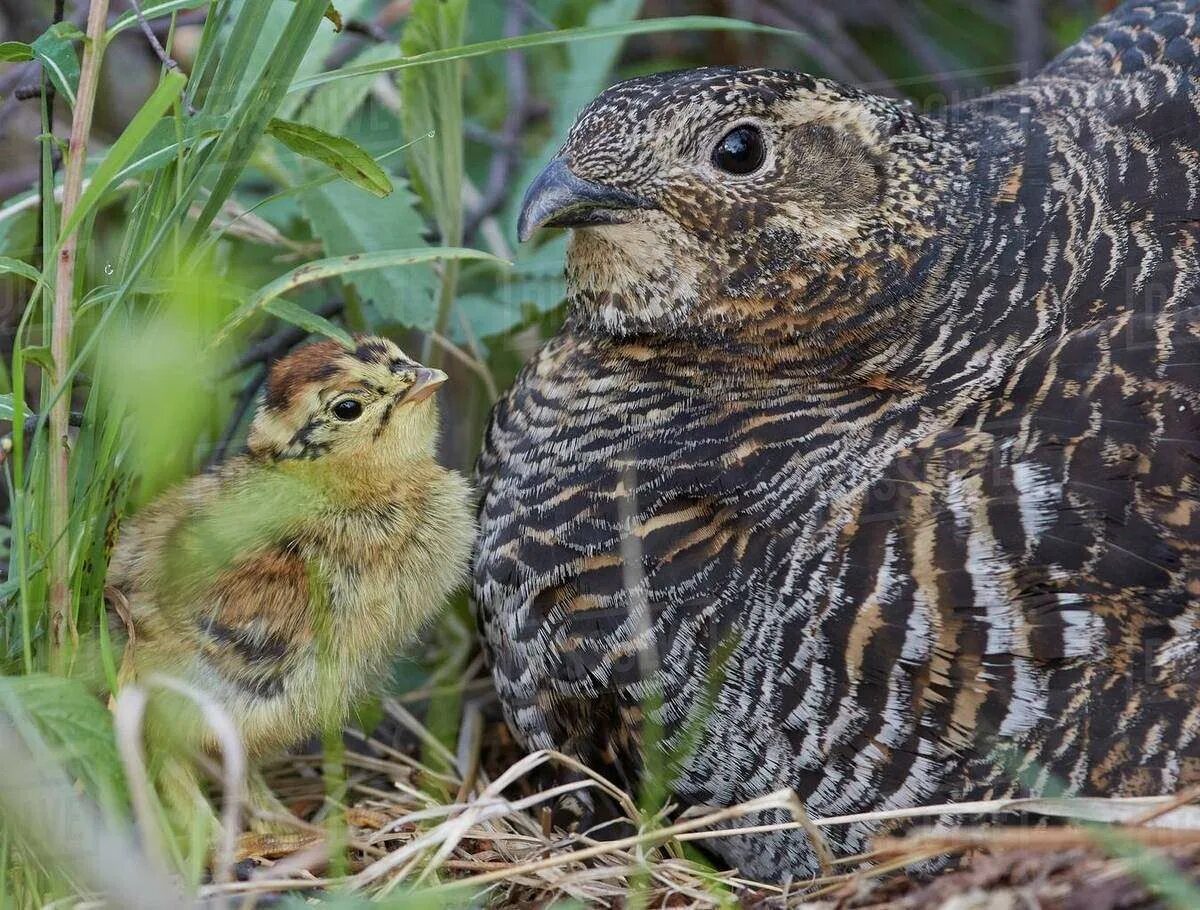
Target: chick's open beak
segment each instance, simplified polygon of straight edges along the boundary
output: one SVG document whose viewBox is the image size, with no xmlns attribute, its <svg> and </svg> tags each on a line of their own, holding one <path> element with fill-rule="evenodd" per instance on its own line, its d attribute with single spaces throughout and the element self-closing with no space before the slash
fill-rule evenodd
<svg viewBox="0 0 1200 910">
<path fill-rule="evenodd" d="M 518 235 L 521 242 L 527 241 L 538 227 L 576 227 L 590 225 L 619 223 L 624 220 L 619 213 L 623 211 L 650 208 L 650 203 L 646 199 L 627 191 L 597 184 L 581 179 L 573 173 L 562 158 L 556 157 L 542 170 L 526 192 L 518 222 Z"/>
<path fill-rule="evenodd" d="M 439 387 L 443 385 L 448 379 L 447 374 L 440 370 L 420 366 L 415 372 L 415 379 L 402 398 L 401 403 L 414 403 L 422 401 L 433 395 Z"/>
</svg>

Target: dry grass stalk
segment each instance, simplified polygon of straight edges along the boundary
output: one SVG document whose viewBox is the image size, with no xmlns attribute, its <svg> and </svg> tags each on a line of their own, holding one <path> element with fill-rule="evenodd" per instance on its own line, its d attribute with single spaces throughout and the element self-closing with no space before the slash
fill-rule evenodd
<svg viewBox="0 0 1200 910">
<path fill-rule="evenodd" d="M 1062 850 L 1094 846 L 1097 841 L 1097 831 L 1071 827 L 1054 829 L 1004 828 L 978 828 L 894 838 L 880 838 L 875 843 L 876 849 L 883 853 L 898 853 L 907 854 L 917 850 L 955 851 L 978 848 L 993 850 L 1035 849 L 1050 850 Z M 1127 826 L 1117 826 L 1111 829 L 1126 838 L 1143 846 L 1164 848 L 1200 845 L 1200 830 L 1181 830 Z"/>
</svg>

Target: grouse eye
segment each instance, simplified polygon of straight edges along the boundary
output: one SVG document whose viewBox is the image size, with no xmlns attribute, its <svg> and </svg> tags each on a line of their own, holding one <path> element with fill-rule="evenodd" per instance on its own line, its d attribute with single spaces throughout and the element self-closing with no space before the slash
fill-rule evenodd
<svg viewBox="0 0 1200 910">
<path fill-rule="evenodd" d="M 363 408 L 362 404 L 357 400 L 350 398 L 345 398 L 335 403 L 332 410 L 335 417 L 340 420 L 345 421 L 352 421 L 358 418 L 362 414 Z"/>
<path fill-rule="evenodd" d="M 762 134 L 755 126 L 743 125 L 734 128 L 722 137 L 713 151 L 712 159 L 715 166 L 728 173 L 742 175 L 754 172 L 764 163 L 766 152 Z"/>
</svg>

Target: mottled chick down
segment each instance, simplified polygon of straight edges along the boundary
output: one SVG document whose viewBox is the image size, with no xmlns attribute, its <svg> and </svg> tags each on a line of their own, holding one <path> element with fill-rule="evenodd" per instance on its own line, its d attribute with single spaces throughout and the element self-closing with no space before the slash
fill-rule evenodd
<svg viewBox="0 0 1200 910">
<path fill-rule="evenodd" d="M 566 267 L 571 315 L 496 406 L 478 466 L 481 500 L 473 591 L 493 673 L 512 729 L 529 748 L 561 748 L 632 788 L 639 774 L 643 704 L 658 691 L 675 794 L 682 804 L 728 805 L 790 786 L 813 818 L 1021 794 L 1159 795 L 1200 779 L 1200 3 L 1126 3 L 1034 78 L 936 114 L 826 80 L 773 69 L 710 68 L 636 79 L 610 88 L 581 113 L 562 150 L 527 195 L 521 228 L 573 227 Z M 747 875 L 775 881 L 818 871 L 807 836 L 797 828 L 710 841 L 709 848 Z M 822 829 L 841 855 L 864 850 L 881 825 L 865 822 Z M 741 824 L 789 822 L 785 813 L 764 813 Z"/>
<path fill-rule="evenodd" d="M 179 678 L 219 702 L 237 724 L 249 757 L 256 760 L 342 723 L 354 702 L 382 684 L 398 649 L 417 633 L 465 578 L 474 529 L 469 483 L 458 473 L 440 466 L 435 459 L 438 416 L 435 395 L 446 374 L 419 365 L 386 339 L 362 337 L 352 349 L 332 340 L 299 348 L 272 367 L 264 400 L 250 430 L 247 453 L 164 494 L 122 526 L 109 569 L 110 599 L 132 619 L 131 666 L 139 679 L 156 672 Z M 216 752 L 218 742 L 197 717 L 179 717 L 176 703 L 151 718 L 153 734 L 182 738 L 185 745 Z"/>
</svg>

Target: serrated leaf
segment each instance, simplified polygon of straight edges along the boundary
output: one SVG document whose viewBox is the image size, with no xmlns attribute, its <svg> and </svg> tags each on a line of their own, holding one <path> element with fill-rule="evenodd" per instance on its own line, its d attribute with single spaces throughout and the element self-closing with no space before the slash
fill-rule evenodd
<svg viewBox="0 0 1200 910">
<path fill-rule="evenodd" d="M 326 256 L 345 255 L 360 251 L 373 252 L 395 245 L 416 248 L 425 246 L 425 224 L 415 208 L 415 199 L 402 180 L 396 180 L 397 191 L 387 198 L 375 198 L 346 183 L 336 182 L 315 188 L 302 196 L 301 205 L 315 235 L 322 238 Z M 384 319 L 420 329 L 432 328 L 435 316 L 434 296 L 438 283 L 431 267 L 414 266 L 406 268 L 388 268 L 356 274 L 343 280 L 353 286 L 363 299 L 372 303 Z"/>
<path fill-rule="evenodd" d="M 18 712 L 28 718 L 59 761 L 63 763 L 69 772 L 83 781 L 95 796 L 108 800 L 124 791 L 124 782 L 122 768 L 113 733 L 110 715 L 101 702 L 77 680 L 42 674 L 32 674 L 18 677 L 0 677 L 0 709 L 10 713 Z"/>
<path fill-rule="evenodd" d="M 267 131 L 295 153 L 320 162 L 331 168 L 348 181 L 378 197 L 387 196 L 394 190 L 389 176 L 362 147 L 348 138 L 334 135 L 313 126 L 274 118 L 268 123 Z"/>
<path fill-rule="evenodd" d="M 29 45 L 33 53 L 40 61 L 56 89 L 74 108 L 80 72 L 79 60 L 73 42 L 80 34 L 78 28 L 69 23 L 60 22 L 53 25 Z"/>
<path fill-rule="evenodd" d="M 0 42 L 0 62 L 23 62 L 33 59 L 33 51 L 30 45 L 24 42 L 15 41 Z"/>
<path fill-rule="evenodd" d="M 297 303 L 280 298 L 275 298 L 267 303 L 263 309 L 282 320 L 310 332 L 339 340 L 348 345 L 353 343 L 350 334 L 324 317 L 305 309 Z"/>
</svg>

